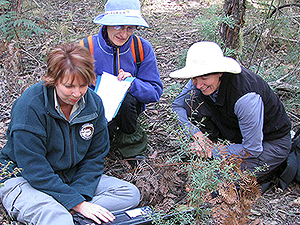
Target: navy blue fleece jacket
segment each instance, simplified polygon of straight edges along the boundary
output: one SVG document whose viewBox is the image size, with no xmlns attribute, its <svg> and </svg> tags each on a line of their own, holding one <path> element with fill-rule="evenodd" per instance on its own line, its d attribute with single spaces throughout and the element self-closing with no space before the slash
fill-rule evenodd
<svg viewBox="0 0 300 225">
<path fill-rule="evenodd" d="M 76 111 L 77 115 L 70 121 L 67 121 L 57 113 L 54 107 L 54 88 L 46 87 L 40 82 L 27 89 L 22 95 L 14 104 L 11 115 L 11 122 L 7 133 L 8 139 L 6 146 L 1 151 L 0 162 L 5 164 L 8 161 L 12 161 L 14 166 L 21 168 L 21 176 L 27 180 L 31 186 L 38 190 L 48 194 L 54 198 L 69 210 L 78 204 L 86 200 L 91 200 L 103 172 L 104 158 L 109 150 L 109 140 L 107 128 L 107 122 L 104 116 L 104 109 L 100 98 L 93 91 L 89 89 L 84 96 L 86 103 L 78 102 L 85 106 L 80 110 Z M 85 132 L 87 127 L 89 132 Z"/>
</svg>

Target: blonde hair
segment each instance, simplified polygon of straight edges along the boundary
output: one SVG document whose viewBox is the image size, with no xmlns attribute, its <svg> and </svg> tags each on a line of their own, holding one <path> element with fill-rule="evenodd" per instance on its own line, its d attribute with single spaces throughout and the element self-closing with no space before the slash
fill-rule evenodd
<svg viewBox="0 0 300 225">
<path fill-rule="evenodd" d="M 55 86 L 59 79 L 63 80 L 64 76 L 70 75 L 73 82 L 76 76 L 81 76 L 90 86 L 94 82 L 96 78 L 94 70 L 94 58 L 87 49 L 79 44 L 75 43 L 70 44 L 64 44 L 56 47 L 48 54 L 47 61 L 47 74 L 43 78 L 45 86 Z"/>
</svg>

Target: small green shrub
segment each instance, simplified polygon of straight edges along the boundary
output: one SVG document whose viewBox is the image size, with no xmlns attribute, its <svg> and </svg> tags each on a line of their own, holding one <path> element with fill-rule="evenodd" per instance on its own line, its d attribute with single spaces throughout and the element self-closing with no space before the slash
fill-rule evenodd
<svg viewBox="0 0 300 225">
<path fill-rule="evenodd" d="M 1 39 L 7 40 L 10 41 L 14 39 L 16 39 L 20 41 L 21 38 L 27 38 L 33 36 L 31 35 L 44 34 L 48 31 L 47 30 L 40 28 L 37 24 L 30 20 L 22 18 L 17 12 L 13 11 L 9 11 L 9 7 L 10 3 L 7 1 L 0 0 L 0 8 L 2 9 L 2 13 L 0 13 L 0 33 Z"/>
<path fill-rule="evenodd" d="M 207 9 L 204 13 L 197 18 L 195 20 L 194 24 L 197 28 L 200 36 L 201 36 L 202 40 L 211 41 L 218 43 L 222 48 L 225 44 L 220 34 L 220 28 L 222 24 L 226 24 L 227 25 L 231 28 L 235 28 L 236 24 L 233 17 L 231 16 L 226 16 L 222 15 L 222 10 L 221 8 L 216 6 L 212 6 Z M 227 55 L 233 51 L 233 50 L 227 52 Z"/>
</svg>

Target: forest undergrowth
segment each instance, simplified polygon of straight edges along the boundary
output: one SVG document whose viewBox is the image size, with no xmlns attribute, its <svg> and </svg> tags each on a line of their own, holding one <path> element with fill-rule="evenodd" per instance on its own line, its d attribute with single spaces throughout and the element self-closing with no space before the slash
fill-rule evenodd
<svg viewBox="0 0 300 225">
<path fill-rule="evenodd" d="M 149 29 L 138 29 L 137 34 L 149 40 L 155 52 L 162 81 L 164 85 L 164 92 L 159 102 L 147 105 L 139 120 L 148 136 L 148 153 L 146 161 L 134 168 L 115 151 L 113 147 L 106 159 L 105 173 L 135 183 L 141 191 L 141 206 L 148 205 L 161 212 L 170 212 L 194 209 L 192 216 L 179 213 L 177 220 L 187 219 L 185 224 L 300 224 L 300 188 L 298 183 L 291 183 L 285 191 L 276 186 L 277 179 L 269 190 L 262 194 L 253 174 L 240 171 L 240 158 L 231 156 L 226 160 L 202 160 L 194 156 L 189 149 L 189 143 L 171 111 L 171 103 L 187 81 L 180 81 L 169 78 L 169 73 L 183 66 L 187 50 L 192 43 L 203 40 L 221 41 L 218 30 L 222 17 L 222 1 L 141 0 L 143 15 L 150 25 Z M 92 18 L 103 11 L 104 1 L 86 0 L 76 0 L 30 1 L 24 0 L 19 14 L 9 15 L 16 22 L 9 35 L 20 34 L 12 39 L 4 38 L 2 29 L 1 37 L 4 43 L 0 46 L 1 62 L 0 73 L 1 79 L 0 100 L 0 149 L 4 146 L 6 139 L 6 132 L 10 119 L 10 110 L 15 99 L 28 87 L 40 80 L 46 70 L 45 57 L 51 48 L 65 42 L 77 42 L 88 35 L 99 32 L 99 26 L 92 23 Z M 248 1 L 244 26 L 241 32 L 241 46 L 238 59 L 243 66 L 251 69 L 265 78 L 283 102 L 291 119 L 295 132 L 300 126 L 299 69 L 300 7 L 284 7 L 279 11 L 275 10 L 278 5 L 291 3 L 287 1 L 272 1 L 273 7 L 266 1 L 255 2 Z M 0 224 L 13 224 L 1 207 Z M 156 224 L 174 224 L 174 221 L 165 221 L 155 217 Z M 35 31 L 29 34 L 21 32 L 24 25 L 27 32 L 31 29 Z M 3 9 L 0 14 L 5 15 Z"/>
</svg>

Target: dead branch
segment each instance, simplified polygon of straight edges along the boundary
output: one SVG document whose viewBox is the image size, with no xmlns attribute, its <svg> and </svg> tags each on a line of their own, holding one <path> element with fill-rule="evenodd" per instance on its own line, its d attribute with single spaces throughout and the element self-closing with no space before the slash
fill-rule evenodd
<svg viewBox="0 0 300 225">
<path fill-rule="evenodd" d="M 274 9 L 270 14 L 268 18 L 269 19 L 278 11 L 281 9 L 289 7 L 294 7 L 292 6 L 299 7 L 300 9 L 300 4 L 296 4 L 292 3 L 294 4 L 288 4 L 280 6 Z"/>
<path fill-rule="evenodd" d="M 280 81 L 276 80 L 278 81 L 272 81 L 268 83 L 269 85 L 269 86 L 278 91 L 282 91 L 294 93 L 295 94 L 299 92 L 300 90 L 298 86 L 292 85 L 286 82 Z"/>
</svg>

